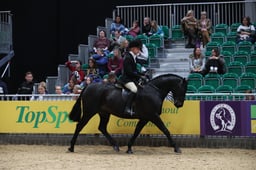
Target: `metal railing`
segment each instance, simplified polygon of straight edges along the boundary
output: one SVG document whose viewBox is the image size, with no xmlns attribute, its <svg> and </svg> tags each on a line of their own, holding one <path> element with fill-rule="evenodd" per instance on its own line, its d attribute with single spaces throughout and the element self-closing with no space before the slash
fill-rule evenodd
<svg viewBox="0 0 256 170">
<path fill-rule="evenodd" d="M 0 11 L 0 54 L 8 54 L 12 49 L 13 44 L 12 41 L 12 15 L 10 11 Z"/>
<path fill-rule="evenodd" d="M 174 25 L 180 24 L 180 20 L 185 16 L 188 10 L 193 10 L 196 18 L 200 18 L 201 11 L 207 11 L 207 15 L 212 21 L 213 25 L 224 23 L 230 25 L 233 23 L 241 22 L 241 17 L 249 15 L 253 21 L 254 19 L 255 21 L 256 11 L 252 8 L 256 6 L 256 0 L 248 0 L 246 1 L 237 1 L 215 2 L 188 3 L 178 3 L 164 4 L 138 5 L 120 6 L 116 6 L 116 11 L 113 12 L 113 18 L 116 15 L 120 15 L 122 18 L 124 23 L 127 27 L 131 27 L 133 21 L 138 20 L 142 22 L 144 17 L 149 17 L 152 19 L 157 21 L 159 25 L 165 25 L 170 28 Z"/>
<path fill-rule="evenodd" d="M 246 97 L 249 96 L 254 96 L 255 100 L 256 98 L 256 93 L 187 93 L 186 96 L 186 100 L 192 100 L 211 101 L 238 101 L 247 100 Z M 23 100 L 27 101 L 31 100 L 32 96 L 36 97 L 35 98 L 41 97 L 39 101 L 48 101 L 57 100 L 55 101 L 64 100 L 74 100 L 80 95 L 78 94 L 64 94 L 60 95 L 56 94 L 47 94 L 43 95 L 37 94 L 29 95 L 11 94 L 7 94 L 5 95 L 0 95 L 0 101 L 4 101 L 2 100 L 9 101 Z"/>
</svg>

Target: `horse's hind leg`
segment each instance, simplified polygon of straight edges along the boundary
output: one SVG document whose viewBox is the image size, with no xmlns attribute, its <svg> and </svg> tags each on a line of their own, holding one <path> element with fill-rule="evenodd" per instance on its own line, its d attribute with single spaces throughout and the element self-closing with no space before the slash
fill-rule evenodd
<svg viewBox="0 0 256 170">
<path fill-rule="evenodd" d="M 139 120 L 139 122 L 137 124 L 135 131 L 133 135 L 128 143 L 128 150 L 126 152 L 130 154 L 133 153 L 132 148 L 133 143 L 134 145 L 135 140 L 138 136 L 140 133 L 142 129 L 147 123 L 148 121 L 143 120 Z"/>
<path fill-rule="evenodd" d="M 91 118 L 93 115 L 89 116 L 90 117 L 86 116 L 88 117 L 83 116 L 81 120 L 77 123 L 74 135 L 73 136 L 71 142 L 71 146 L 67 149 L 71 152 L 74 152 L 74 146 L 76 142 L 78 136 L 80 132 L 83 128 L 88 122 Z"/>
<path fill-rule="evenodd" d="M 100 123 L 98 128 L 107 139 L 113 147 L 115 151 L 119 151 L 119 145 L 118 147 L 117 143 L 108 132 L 107 129 L 107 125 L 109 121 L 110 115 L 111 114 L 99 114 L 100 116 Z"/>
<path fill-rule="evenodd" d="M 153 118 L 152 122 L 165 134 L 168 139 L 170 146 L 174 147 L 174 152 L 179 153 L 181 153 L 181 150 L 180 149 L 173 140 L 168 129 L 166 128 L 163 122 L 160 118 L 161 117 L 157 116 Z"/>
</svg>

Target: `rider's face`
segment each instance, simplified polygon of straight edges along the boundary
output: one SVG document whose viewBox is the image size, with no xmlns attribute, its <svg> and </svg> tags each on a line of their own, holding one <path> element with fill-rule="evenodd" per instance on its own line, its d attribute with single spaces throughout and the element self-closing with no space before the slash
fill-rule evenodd
<svg viewBox="0 0 256 170">
<path fill-rule="evenodd" d="M 132 47 L 134 48 L 131 48 L 131 51 L 136 55 L 140 53 L 140 48 L 136 47 Z"/>
</svg>

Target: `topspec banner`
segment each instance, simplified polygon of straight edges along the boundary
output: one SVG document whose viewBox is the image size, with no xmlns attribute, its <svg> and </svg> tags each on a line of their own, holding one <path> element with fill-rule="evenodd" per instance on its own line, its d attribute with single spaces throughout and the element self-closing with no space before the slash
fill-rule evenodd
<svg viewBox="0 0 256 170">
<path fill-rule="evenodd" d="M 248 122 L 248 118 L 249 114 L 248 109 L 245 109 L 245 102 L 237 101 L 202 101 L 200 105 L 201 115 L 201 131 L 202 135 L 217 135 L 238 136 L 244 136 L 248 135 L 248 130 L 247 130 L 250 123 Z"/>
<path fill-rule="evenodd" d="M 0 133 L 52 133 L 73 134 L 77 123 L 69 120 L 68 115 L 75 101 L 0 101 Z M 199 101 L 186 101 L 183 107 L 178 109 L 169 101 L 164 101 L 162 109 L 161 119 L 172 134 L 200 134 L 200 124 Z M 107 126 L 109 133 L 124 134 L 129 134 L 133 133 L 137 124 L 138 120 L 134 119 L 125 119 L 113 116 L 111 116 L 108 126 Z M 99 116 L 96 114 L 88 123 L 80 133 L 100 133 L 98 130 L 99 120 Z M 163 134 L 153 123 L 150 122 L 143 128 L 142 133 L 147 134 Z"/>
</svg>

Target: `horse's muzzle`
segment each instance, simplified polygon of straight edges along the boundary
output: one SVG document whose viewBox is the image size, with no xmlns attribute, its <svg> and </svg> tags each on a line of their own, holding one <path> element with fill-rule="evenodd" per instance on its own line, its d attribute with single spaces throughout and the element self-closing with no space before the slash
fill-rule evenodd
<svg viewBox="0 0 256 170">
<path fill-rule="evenodd" d="M 183 102 L 179 101 L 175 101 L 174 104 L 177 108 L 179 108 L 183 106 Z"/>
</svg>

